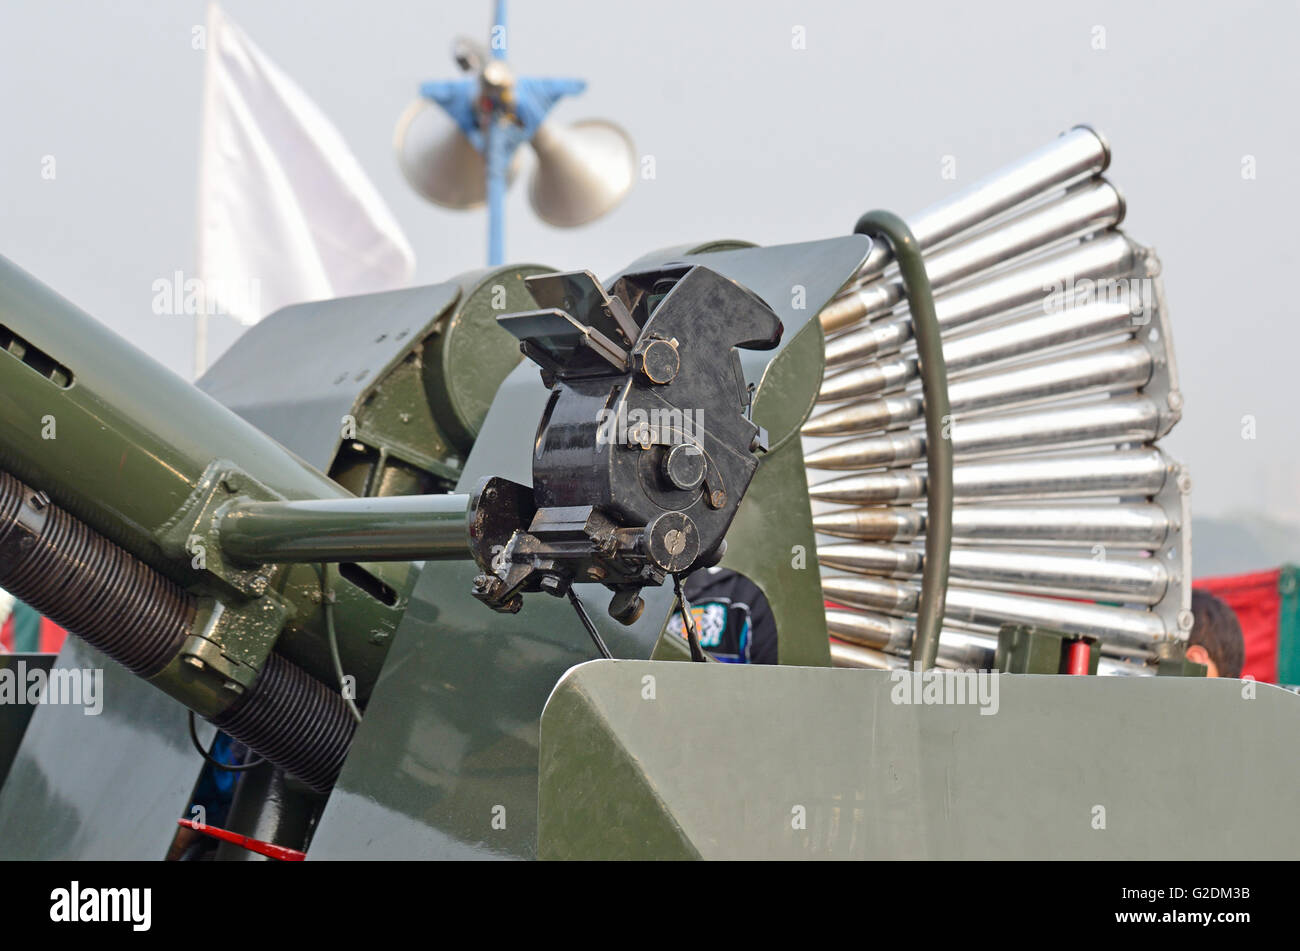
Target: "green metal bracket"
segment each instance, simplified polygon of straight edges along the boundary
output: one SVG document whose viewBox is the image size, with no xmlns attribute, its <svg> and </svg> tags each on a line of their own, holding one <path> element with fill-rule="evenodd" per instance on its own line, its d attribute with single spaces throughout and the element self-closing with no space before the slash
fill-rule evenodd
<svg viewBox="0 0 1300 951">
<path fill-rule="evenodd" d="M 432 489 L 418 476 L 421 471 L 435 477 L 444 489 L 455 484 L 499 384 L 522 358 L 515 338 L 496 325 L 497 316 L 535 307 L 523 278 L 553 270 L 542 265 L 514 265 L 462 274 L 450 282 L 459 288 L 454 305 L 443 309 L 414 349 L 380 373 L 359 397 L 352 413 L 356 429 L 344 439 L 330 468 L 330 475 L 358 495 L 418 494 Z"/>
<path fill-rule="evenodd" d="M 225 459 L 211 462 L 182 506 L 157 532 L 160 547 L 167 556 L 187 560 L 204 578 L 196 593 L 202 595 L 193 635 L 187 639 L 178 658 L 154 679 L 184 678 L 189 690 L 214 679 L 217 690 L 214 700 L 230 698 L 252 684 L 271 650 L 280 642 L 288 646 L 299 663 L 313 675 L 330 683 L 334 678 L 326 641 L 315 566 L 310 564 L 244 566 L 227 559 L 220 542 L 219 527 L 222 515 L 231 503 L 242 500 L 277 501 L 285 498 Z M 352 568 L 350 577 L 331 566 L 336 594 L 335 616 L 342 631 L 364 623 L 365 637 L 346 637 L 339 645 L 345 671 L 356 678 L 359 699 L 369 695 L 394 631 L 401 618 L 418 569 L 404 561 Z M 359 588 L 353 579 L 368 579 L 374 590 Z M 384 601 L 375 592 L 384 591 Z"/>
<path fill-rule="evenodd" d="M 994 667 L 1004 673 L 1033 674 L 1060 674 L 1063 667 L 1068 643 L 1078 639 L 1058 631 L 1033 625 L 1005 624 L 999 631 Z M 1096 676 L 1101 655 L 1099 644 L 1092 642 L 1089 651 L 1089 674 Z"/>
<path fill-rule="evenodd" d="M 272 591 L 263 596 L 247 601 L 229 604 L 213 598 L 202 599 L 198 610 L 193 634 L 185 640 L 180 653 L 182 662 L 199 671 L 210 671 L 222 679 L 222 688 L 236 695 L 252 686 L 287 620 L 293 613 L 292 606 Z"/>
<path fill-rule="evenodd" d="M 276 572 L 274 566 L 241 567 L 227 562 L 222 550 L 217 529 L 220 509 L 236 499 L 247 498 L 263 501 L 271 501 L 283 498 L 227 460 L 215 460 L 210 463 L 181 507 L 156 533 L 159 545 L 168 556 L 182 560 L 188 559 L 192 567 L 217 586 L 218 590 L 244 598 L 256 598 L 265 594 Z"/>
<path fill-rule="evenodd" d="M 1161 657 L 1157 664 L 1157 676 L 1198 677 L 1205 678 L 1208 673 L 1207 666 L 1189 661 L 1185 655 L 1185 645 L 1179 645 L 1166 656 Z"/>
</svg>

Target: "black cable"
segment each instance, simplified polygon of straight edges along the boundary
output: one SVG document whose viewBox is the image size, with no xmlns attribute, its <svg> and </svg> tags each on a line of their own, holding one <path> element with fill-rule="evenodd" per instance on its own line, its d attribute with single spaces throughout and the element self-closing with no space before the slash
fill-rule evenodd
<svg viewBox="0 0 1300 951">
<path fill-rule="evenodd" d="M 699 643 L 689 605 L 685 596 L 679 574 L 673 574 L 673 580 L 675 593 L 677 597 L 690 650 L 692 662 L 706 662 L 707 659 Z"/>
<path fill-rule="evenodd" d="M 264 764 L 268 761 L 261 756 L 255 761 L 239 765 L 234 765 L 222 763 L 212 758 L 204 749 L 197 735 L 195 714 L 191 709 L 188 713 L 189 734 L 194 747 L 207 763 L 217 768 L 233 772 L 243 772 Z"/>
<path fill-rule="evenodd" d="M 601 655 L 607 659 L 613 659 L 613 656 L 599 634 L 576 591 L 570 586 L 568 590 L 568 597 L 580 619 Z"/>
<path fill-rule="evenodd" d="M 326 625 L 327 637 L 332 664 L 339 684 L 340 694 L 356 722 L 362 722 L 362 715 L 355 701 L 347 696 L 348 688 L 342 667 L 334 621 L 333 606 L 335 599 L 329 580 L 328 565 L 323 563 L 316 565 L 320 583 L 320 593 Z"/>
</svg>

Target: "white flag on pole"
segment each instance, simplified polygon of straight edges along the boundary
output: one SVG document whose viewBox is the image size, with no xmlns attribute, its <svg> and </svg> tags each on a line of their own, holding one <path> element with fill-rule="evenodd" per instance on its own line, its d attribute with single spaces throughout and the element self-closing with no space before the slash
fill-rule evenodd
<svg viewBox="0 0 1300 951">
<path fill-rule="evenodd" d="M 214 3 L 209 5 L 198 202 L 198 267 L 206 301 L 205 313 L 228 313 L 247 325 L 289 303 L 390 289 L 408 283 L 414 270 L 414 254 L 397 222 L 338 131 L 313 102 Z M 200 373 L 206 360 L 201 340 L 196 340 L 196 362 Z M 200 314 L 199 336 L 206 337 Z"/>
</svg>

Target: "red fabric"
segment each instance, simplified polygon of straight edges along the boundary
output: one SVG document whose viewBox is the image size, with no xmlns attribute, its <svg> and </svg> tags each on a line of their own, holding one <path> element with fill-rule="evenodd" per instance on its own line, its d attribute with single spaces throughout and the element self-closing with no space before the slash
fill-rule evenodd
<svg viewBox="0 0 1300 951">
<path fill-rule="evenodd" d="M 58 654 L 67 636 L 66 630 L 42 616 L 39 629 L 39 641 L 38 648 L 40 652 Z M 6 619 L 0 630 L 0 652 L 13 652 L 14 647 L 13 617 Z"/>
<path fill-rule="evenodd" d="M 67 635 L 67 631 L 47 618 L 42 616 L 39 631 L 39 651 L 45 653 L 59 653 Z"/>
<path fill-rule="evenodd" d="M 1277 661 L 1279 642 L 1280 598 L 1278 587 L 1281 569 L 1236 576 L 1196 579 L 1192 586 L 1221 598 L 1235 612 L 1242 629 L 1245 651 L 1243 675 L 1249 675 L 1261 682 L 1275 683 L 1277 676 Z"/>
</svg>

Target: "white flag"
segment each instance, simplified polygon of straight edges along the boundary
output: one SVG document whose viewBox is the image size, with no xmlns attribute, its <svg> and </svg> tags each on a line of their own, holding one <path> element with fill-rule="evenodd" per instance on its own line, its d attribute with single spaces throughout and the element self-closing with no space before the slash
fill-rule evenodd
<svg viewBox="0 0 1300 951">
<path fill-rule="evenodd" d="M 249 325 L 285 304 L 390 289 L 408 283 L 414 270 L 414 254 L 399 225 L 334 126 L 317 107 L 214 3 L 209 6 L 198 209 L 198 266 L 206 301 L 205 312 L 226 313 Z"/>
</svg>

